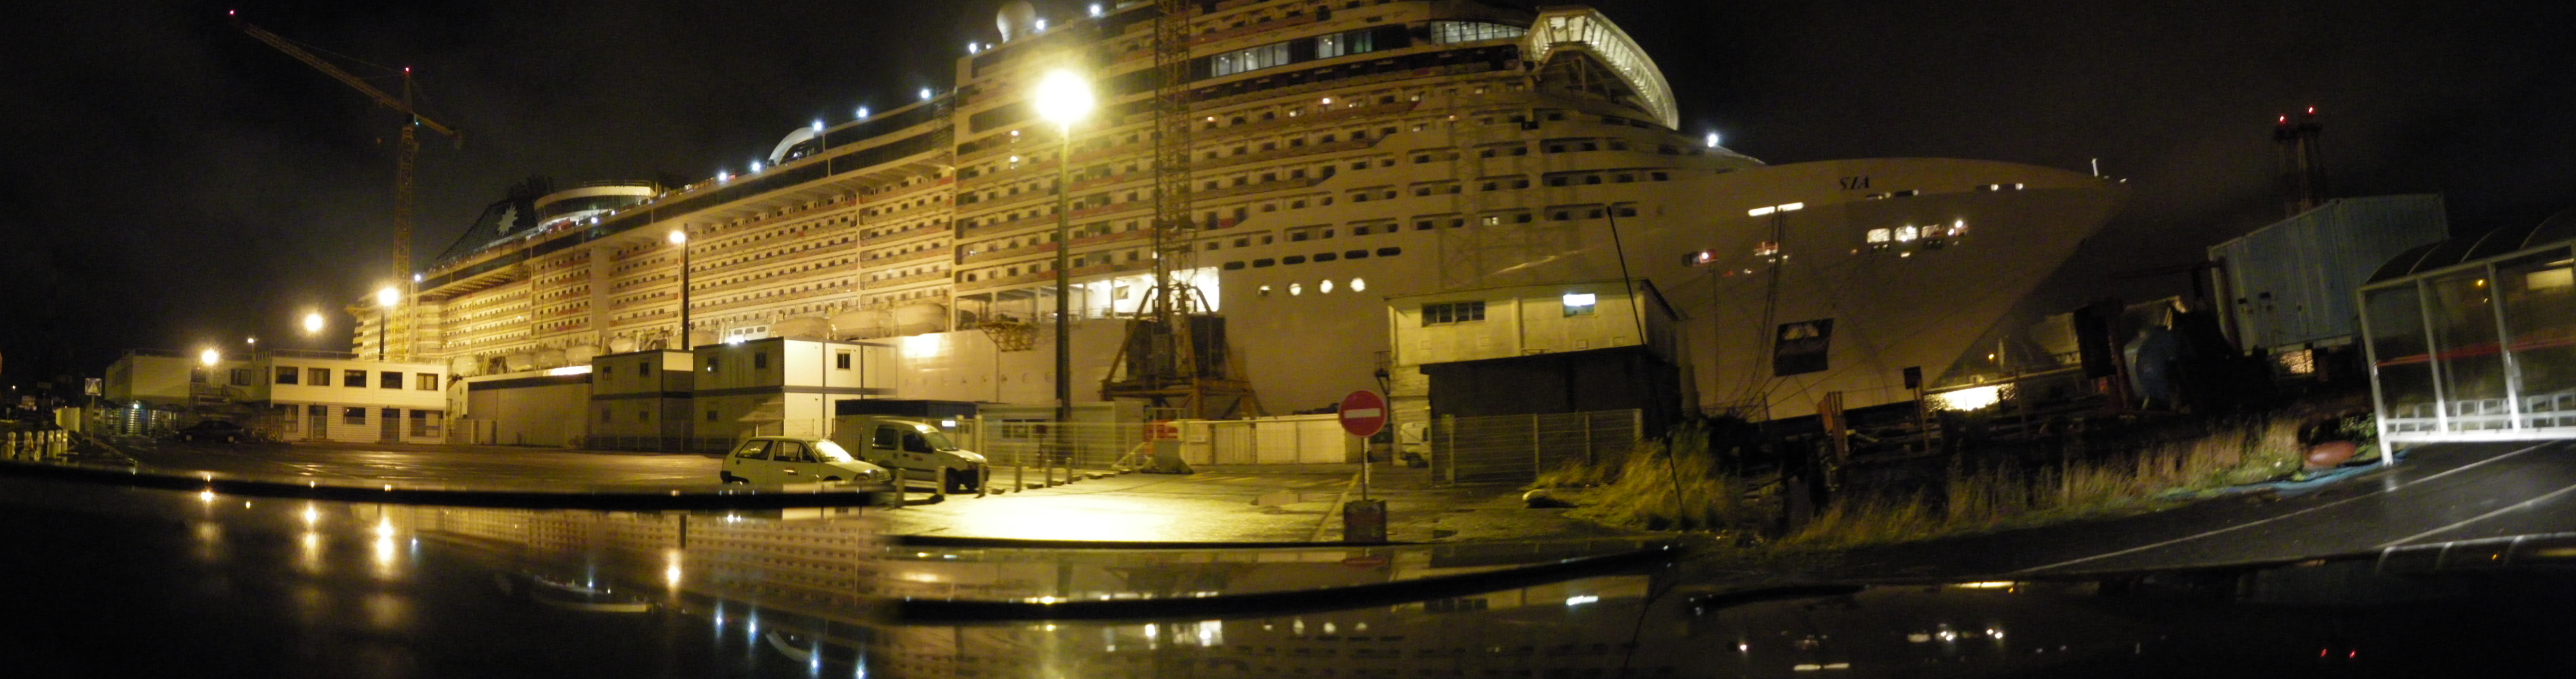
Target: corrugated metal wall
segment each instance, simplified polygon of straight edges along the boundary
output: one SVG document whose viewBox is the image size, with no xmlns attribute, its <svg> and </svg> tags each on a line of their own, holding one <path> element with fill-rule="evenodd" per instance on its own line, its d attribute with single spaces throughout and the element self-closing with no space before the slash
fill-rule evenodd
<svg viewBox="0 0 2576 679">
<path fill-rule="evenodd" d="M 2243 348 L 2272 347 L 2346 338 L 2356 335 L 2359 329 L 2353 298 L 2358 287 L 2376 268 L 2403 251 L 2448 237 L 2442 198 L 2437 194 L 2400 195 L 2335 199 L 2318 208 L 2208 249 L 2211 260 L 2224 260 L 2238 342 Z"/>
</svg>

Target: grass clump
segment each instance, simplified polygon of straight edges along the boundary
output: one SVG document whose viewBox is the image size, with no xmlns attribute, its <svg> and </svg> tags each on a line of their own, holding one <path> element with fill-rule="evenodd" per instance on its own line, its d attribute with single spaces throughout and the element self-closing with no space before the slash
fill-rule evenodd
<svg viewBox="0 0 2576 679">
<path fill-rule="evenodd" d="M 1906 493 L 1848 492 L 1818 510 L 1805 524 L 1777 538 L 1783 546 L 1831 548 L 1910 541 L 2161 508 L 2224 487 L 2279 479 L 2299 469 L 2302 449 L 2298 419 L 2284 415 L 2210 426 L 2126 452 L 2086 457 L 2078 443 L 2057 460 L 2025 465 L 2008 461 L 1952 470 L 1932 489 Z M 1642 442 L 1626 455 L 1592 462 L 1577 461 L 1541 474 L 1535 485 L 1577 503 L 1567 515 L 1625 528 L 1716 531 L 1747 535 L 1776 534 L 1781 508 L 1773 479 L 1745 479 L 1717 456 L 1705 428 L 1681 427 L 1665 440 Z"/>
</svg>

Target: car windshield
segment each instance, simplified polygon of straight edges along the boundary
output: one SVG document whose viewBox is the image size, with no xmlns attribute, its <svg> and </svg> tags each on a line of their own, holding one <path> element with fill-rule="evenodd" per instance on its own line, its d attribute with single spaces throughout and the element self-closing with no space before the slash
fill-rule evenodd
<svg viewBox="0 0 2576 679">
<path fill-rule="evenodd" d="M 818 440 L 811 442 L 812 449 L 826 462 L 846 462 L 855 461 L 855 458 L 834 442 L 827 440 Z"/>
<path fill-rule="evenodd" d="M 918 428 L 922 438 L 932 450 L 939 451 L 956 450 L 960 448 L 953 443 L 938 430 L 927 425 L 923 425 Z"/>
</svg>

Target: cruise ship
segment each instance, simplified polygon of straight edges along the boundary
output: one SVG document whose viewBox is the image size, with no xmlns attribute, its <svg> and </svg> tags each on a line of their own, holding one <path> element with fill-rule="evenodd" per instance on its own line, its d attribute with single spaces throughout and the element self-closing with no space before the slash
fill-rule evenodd
<svg viewBox="0 0 2576 679">
<path fill-rule="evenodd" d="M 1221 414 L 1279 413 L 1333 404 L 1346 392 L 1392 384 L 1400 410 L 1420 411 L 1423 381 L 1410 365 L 1382 384 L 1398 323 L 1479 323 L 1485 306 L 1444 303 L 1437 318 L 1398 306 L 1421 296 L 1584 285 L 1655 291 L 1679 330 L 1678 364 L 1694 408 L 1764 417 L 1810 413 L 1828 391 L 1857 406 L 1914 399 L 1901 374 L 1915 366 L 1939 380 L 1977 366 L 1981 338 L 2119 208 L 2119 183 L 2083 172 L 1976 159 L 1882 158 L 1765 165 L 1680 124 L 1673 93 L 1652 58 L 1601 11 L 1573 5 L 1529 9 L 1460 0 L 1225 0 L 1036 8 L 1022 1 L 1000 6 L 994 34 L 960 37 L 953 88 L 906 93 L 911 102 L 798 126 L 759 162 L 702 179 L 522 186 L 494 205 L 459 243 L 415 277 L 413 304 L 382 334 L 368 309 L 355 336 L 360 355 L 387 336 L 394 354 L 445 363 L 462 379 L 586 365 L 593 356 L 775 337 L 881 344 L 903 363 L 875 393 L 897 398 L 1052 404 L 1056 247 L 1068 248 L 1075 398 L 1096 403 L 1162 265 L 1226 324 L 1233 371 L 1258 395 Z M 1034 114 L 1028 95 L 1042 74 L 1067 67 L 1091 75 L 1100 107 L 1067 133 Z M 1780 377 L 1773 368 L 1776 328 L 1796 323 L 1830 332 L 1818 368 Z M 1187 107 L 1187 168 L 1155 141 L 1172 121 L 1163 103 Z M 1188 218 L 1157 224 L 1157 186 L 1187 187 Z M 1068 175 L 1070 239 L 1056 243 L 1058 172 Z M 1186 31 L 1187 55 L 1156 45 L 1176 28 Z M 1158 86 L 1181 68 L 1186 84 Z M 1158 21 L 1170 7 L 1186 24 Z"/>
</svg>

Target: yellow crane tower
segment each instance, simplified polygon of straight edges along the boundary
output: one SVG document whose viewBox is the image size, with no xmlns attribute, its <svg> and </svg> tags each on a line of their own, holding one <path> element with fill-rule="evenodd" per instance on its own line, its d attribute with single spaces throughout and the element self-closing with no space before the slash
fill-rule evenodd
<svg viewBox="0 0 2576 679">
<path fill-rule="evenodd" d="M 414 88 L 410 68 L 401 68 L 402 96 L 397 98 L 378 89 L 359 77 L 321 58 L 298 44 L 242 20 L 232 11 L 227 12 L 232 24 L 246 34 L 320 71 L 368 96 L 379 105 L 405 115 L 407 119 L 400 127 L 397 151 L 394 223 L 395 231 L 391 275 L 406 289 L 405 302 L 413 301 L 410 245 L 412 238 L 414 203 L 414 176 L 419 147 L 416 129 L 424 127 L 462 143 L 462 132 L 423 116 L 413 105 Z M 407 324 L 401 356 L 409 357 L 416 343 L 411 329 Z M 392 315 L 379 310 L 379 324 L 392 323 Z"/>
</svg>

